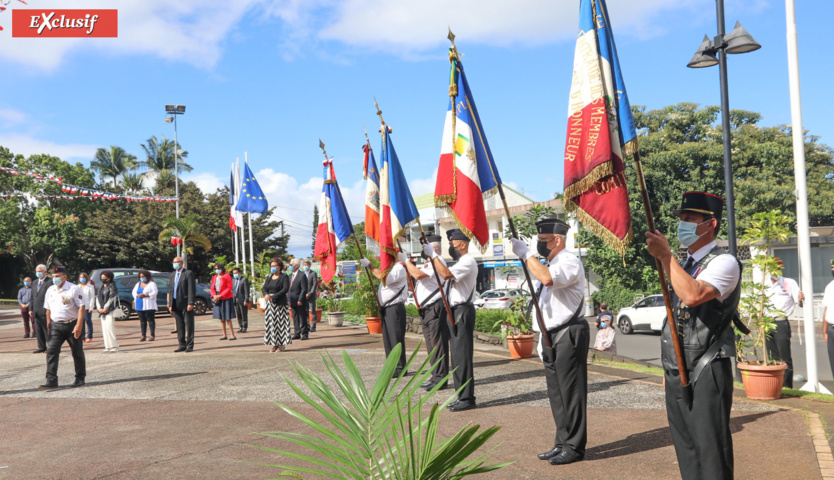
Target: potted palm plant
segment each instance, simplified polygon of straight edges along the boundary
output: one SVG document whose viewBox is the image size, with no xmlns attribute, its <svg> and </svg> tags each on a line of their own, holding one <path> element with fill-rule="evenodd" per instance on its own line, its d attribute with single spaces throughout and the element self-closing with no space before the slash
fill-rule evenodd
<svg viewBox="0 0 834 480">
<path fill-rule="evenodd" d="M 742 374 L 745 391 L 749 399 L 774 400 L 781 397 L 784 374 L 787 366 L 784 362 L 769 358 L 766 346 L 766 338 L 775 328 L 774 318 L 785 315 L 776 310 L 768 298 L 767 292 L 769 277 L 781 274 L 781 267 L 774 256 L 768 254 L 768 247 L 774 243 L 784 243 L 789 237 L 791 233 L 787 226 L 792 219 L 778 210 L 754 214 L 750 227 L 743 237 L 743 241 L 754 248 L 759 247 L 760 252 L 751 258 L 750 263 L 760 273 L 754 282 L 745 282 L 742 286 L 744 293 L 739 304 L 739 314 L 741 319 L 749 328 L 751 332 L 750 337 L 744 337 L 738 330 L 736 346 L 737 365 Z"/>
<path fill-rule="evenodd" d="M 353 296 L 360 306 L 365 315 L 365 321 L 370 334 L 382 334 L 381 316 L 375 290 L 370 282 L 363 278 Z"/>
<path fill-rule="evenodd" d="M 526 309 L 523 301 L 519 299 L 512 304 L 510 308 L 506 311 L 506 316 L 495 323 L 493 327 L 497 328 L 500 326 L 502 333 L 502 338 L 506 340 L 512 358 L 526 358 L 532 356 L 534 344 L 534 334 L 532 334 L 532 326 L 531 321 L 526 314 Z"/>
</svg>

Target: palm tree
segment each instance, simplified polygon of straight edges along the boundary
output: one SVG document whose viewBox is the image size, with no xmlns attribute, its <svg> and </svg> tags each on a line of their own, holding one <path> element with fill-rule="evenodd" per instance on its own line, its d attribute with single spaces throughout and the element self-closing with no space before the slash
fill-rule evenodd
<svg viewBox="0 0 834 480">
<path fill-rule="evenodd" d="M 183 253 L 182 257 L 183 261 L 183 266 L 187 268 L 187 254 L 193 254 L 195 246 L 209 251 L 212 247 L 210 240 L 200 232 L 201 221 L 199 215 L 190 215 L 179 219 L 172 217 L 168 218 L 163 221 L 163 229 L 159 236 L 159 241 L 164 243 L 170 240 L 170 237 L 179 237 L 182 241 Z"/>
<path fill-rule="evenodd" d="M 117 187 L 117 179 L 119 175 L 123 175 L 135 169 L 138 165 L 137 158 L 133 155 L 126 153 L 121 147 L 115 146 L 111 146 L 109 151 L 104 148 L 98 148 L 95 154 L 95 158 L 90 164 L 90 168 L 100 173 L 101 178 L 108 177 L 112 177 L 114 189 Z"/>
<path fill-rule="evenodd" d="M 194 169 L 182 160 L 188 156 L 188 151 L 183 151 L 179 145 L 163 136 L 161 142 L 153 135 L 141 146 L 147 156 L 145 162 L 149 170 L 146 175 L 151 176 L 155 176 L 162 172 L 173 171 L 175 167 L 175 161 L 177 164 L 179 172 L 185 171 L 189 172 Z M 176 162 L 175 151 L 175 147 L 178 151 L 179 161 Z"/>
<path fill-rule="evenodd" d="M 122 176 L 122 186 L 125 193 L 134 193 L 142 191 L 144 188 L 144 178 L 143 174 L 139 173 L 124 173 Z"/>
</svg>

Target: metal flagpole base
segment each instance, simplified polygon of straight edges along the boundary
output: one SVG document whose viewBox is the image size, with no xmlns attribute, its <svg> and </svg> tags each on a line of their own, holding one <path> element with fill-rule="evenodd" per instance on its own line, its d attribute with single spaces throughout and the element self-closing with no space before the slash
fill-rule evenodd
<svg viewBox="0 0 834 480">
<path fill-rule="evenodd" d="M 830 391 L 820 383 L 818 381 L 815 385 L 810 382 L 808 382 L 798 390 L 807 392 L 827 394 L 828 395 L 832 395 L 832 392 Z"/>
</svg>

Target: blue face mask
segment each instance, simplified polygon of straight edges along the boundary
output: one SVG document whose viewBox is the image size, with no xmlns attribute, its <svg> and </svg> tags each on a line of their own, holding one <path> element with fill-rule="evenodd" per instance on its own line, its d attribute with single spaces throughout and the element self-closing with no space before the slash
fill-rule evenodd
<svg viewBox="0 0 834 480">
<path fill-rule="evenodd" d="M 180 264 L 178 263 L 173 263 L 172 265 L 174 270 L 178 270 L 180 268 Z"/>
<path fill-rule="evenodd" d="M 44 274 L 43 272 L 36 272 L 37 279 L 38 278 L 43 278 Z"/>
<path fill-rule="evenodd" d="M 146 283 L 147 279 L 144 277 L 140 277 L 140 281 L 143 283 Z"/>
<path fill-rule="evenodd" d="M 293 271 L 293 266 L 291 265 L 287 267 L 287 269 L 288 273 L 292 273 Z"/>
<path fill-rule="evenodd" d="M 276 268 L 278 267 L 271 267 L 270 270 L 270 272 L 274 274 L 275 273 L 276 273 L 278 269 Z"/>
<path fill-rule="evenodd" d="M 61 285 L 61 284 L 63 281 L 63 279 L 59 277 L 53 277 L 52 280 L 53 284 L 57 286 Z"/>
<path fill-rule="evenodd" d="M 234 275 L 233 273 L 233 275 L 235 279 L 239 279 L 240 278 L 240 274 L 235 273 Z"/>
<path fill-rule="evenodd" d="M 600 322 L 600 329 L 603 329 L 607 327 L 607 322 Z"/>
<path fill-rule="evenodd" d="M 24 283 L 24 287 L 25 285 L 26 287 L 30 286 L 31 282 L 27 281 L 25 281 Z"/>
<path fill-rule="evenodd" d="M 305 266 L 302 267 L 302 269 L 304 272 L 308 272 L 309 271 L 309 267 L 305 265 Z"/>
<path fill-rule="evenodd" d="M 696 232 L 697 227 L 709 221 L 708 220 L 700 224 L 682 221 L 679 224 L 677 233 L 680 244 L 685 247 L 688 247 L 697 242 L 700 237 L 706 233 L 699 235 Z"/>
<path fill-rule="evenodd" d="M 222 271 L 223 270 L 217 269 L 215 269 L 215 273 L 218 275 L 220 275 Z"/>
<path fill-rule="evenodd" d="M 81 278 L 80 277 L 79 282 L 83 284 L 87 282 L 87 278 Z"/>
</svg>

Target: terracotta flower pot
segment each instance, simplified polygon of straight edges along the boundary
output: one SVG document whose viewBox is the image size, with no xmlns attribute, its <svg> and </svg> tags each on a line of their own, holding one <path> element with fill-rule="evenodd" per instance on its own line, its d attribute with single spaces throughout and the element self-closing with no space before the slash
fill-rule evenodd
<svg viewBox="0 0 834 480">
<path fill-rule="evenodd" d="M 523 334 L 519 335 L 507 336 L 507 342 L 512 358 L 526 358 L 532 356 L 534 345 L 534 334 Z"/>
<path fill-rule="evenodd" d="M 747 397 L 751 399 L 762 400 L 775 400 L 781 398 L 784 374 L 787 367 L 786 363 L 781 363 L 774 365 L 762 365 L 739 363 L 736 367 L 741 371 L 744 386 Z"/>
<path fill-rule="evenodd" d="M 365 319 L 369 333 L 372 334 L 381 334 L 382 330 L 381 317 L 365 317 Z"/>
<path fill-rule="evenodd" d="M 314 316 L 314 312 L 309 312 L 310 319 L 310 323 L 317 323 L 321 322 L 322 309 L 318 308 L 315 311 L 315 318 Z"/>
</svg>

